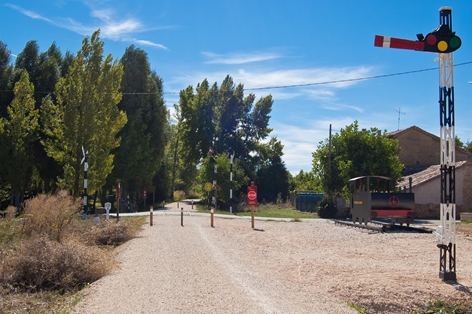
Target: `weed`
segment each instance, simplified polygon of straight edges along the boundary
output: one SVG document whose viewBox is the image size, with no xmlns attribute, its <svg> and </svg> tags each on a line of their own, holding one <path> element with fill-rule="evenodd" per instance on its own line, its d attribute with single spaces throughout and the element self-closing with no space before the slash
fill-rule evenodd
<svg viewBox="0 0 472 314">
<path fill-rule="evenodd" d="M 354 309 L 358 311 L 359 313 L 364 314 L 366 313 L 364 309 L 363 309 L 359 306 L 353 303 L 348 301 L 347 303 L 348 305 L 349 306 Z"/>
<path fill-rule="evenodd" d="M 420 309 L 411 311 L 414 314 L 433 314 L 437 313 L 446 314 L 468 314 L 472 313 L 472 305 L 471 301 L 462 303 L 463 302 L 448 302 L 440 300 L 433 301 L 435 302 L 430 302 L 426 305 L 420 306 Z"/>
</svg>

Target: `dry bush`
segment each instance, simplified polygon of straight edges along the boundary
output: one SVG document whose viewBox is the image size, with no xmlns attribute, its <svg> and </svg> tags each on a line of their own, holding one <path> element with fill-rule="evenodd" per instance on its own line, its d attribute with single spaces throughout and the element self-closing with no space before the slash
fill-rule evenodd
<svg viewBox="0 0 472 314">
<path fill-rule="evenodd" d="M 10 251 L 2 256 L 2 260 L 0 264 L 0 285 L 4 288 L 13 289 L 23 291 L 58 290 L 58 289 L 71 290 L 79 288 L 100 278 L 110 272 L 113 265 L 106 257 L 104 252 L 98 248 L 90 247 L 73 240 L 64 241 L 60 243 L 55 241 L 50 240 L 48 236 L 35 237 L 22 242 L 16 249 Z"/>
<path fill-rule="evenodd" d="M 75 198 L 69 195 L 67 191 L 62 190 L 53 195 L 42 194 L 25 202 L 23 225 L 22 232 L 26 237 L 30 237 L 34 235 L 46 234 L 50 239 L 59 242 L 61 241 L 67 228 L 75 217 L 78 217 L 82 202 L 81 198 Z"/>
<path fill-rule="evenodd" d="M 136 220 L 130 219 L 123 219 L 118 222 L 110 221 L 104 221 L 99 224 L 92 227 L 86 230 L 83 235 L 85 240 L 87 244 L 92 245 L 104 246 L 107 245 L 117 246 L 136 237 L 139 227 L 137 227 Z M 143 222 L 141 219 L 137 219 L 140 227 L 141 227 Z"/>
<path fill-rule="evenodd" d="M 184 199 L 186 198 L 186 194 L 185 191 L 181 190 L 174 191 L 174 195 L 173 193 L 174 199 L 175 201 L 179 201 Z"/>
</svg>

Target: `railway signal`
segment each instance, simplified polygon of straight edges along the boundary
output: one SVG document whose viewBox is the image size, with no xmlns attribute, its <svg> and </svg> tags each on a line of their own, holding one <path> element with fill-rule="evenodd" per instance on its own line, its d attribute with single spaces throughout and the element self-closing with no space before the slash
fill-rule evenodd
<svg viewBox="0 0 472 314">
<path fill-rule="evenodd" d="M 424 36 L 418 33 L 416 41 L 380 36 L 376 35 L 373 46 L 432 52 L 439 53 L 439 98 L 440 120 L 440 137 L 441 141 L 440 148 L 441 190 L 440 216 L 441 222 L 437 232 L 439 242 L 437 245 L 440 250 L 440 264 L 439 277 L 445 281 L 450 280 L 456 280 L 456 253 L 455 234 L 456 230 L 455 179 L 455 127 L 454 119 L 453 52 L 460 48 L 462 41 L 452 30 L 452 7 L 441 7 L 439 11 L 440 15 L 440 26 L 432 32 Z"/>
</svg>

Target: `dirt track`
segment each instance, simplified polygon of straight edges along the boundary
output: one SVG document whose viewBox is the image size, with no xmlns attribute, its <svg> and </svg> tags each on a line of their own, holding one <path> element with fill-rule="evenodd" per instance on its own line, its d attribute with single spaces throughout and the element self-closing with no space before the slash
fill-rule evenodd
<svg viewBox="0 0 472 314">
<path fill-rule="evenodd" d="M 83 299 L 74 309 L 76 313 L 358 313 L 346 304 L 352 302 L 362 307 L 369 313 L 407 313 L 419 303 L 449 298 L 470 299 L 472 286 L 472 240 L 459 237 L 457 241 L 457 269 L 459 285 L 447 284 L 438 278 L 439 254 L 431 234 L 394 233 L 380 234 L 335 225 L 329 222 L 290 222 L 256 221 L 255 230 L 250 228 L 250 221 L 245 219 L 215 219 L 215 228 L 211 228 L 209 216 L 184 216 L 184 227 L 180 226 L 180 215 L 167 215 L 157 212 L 154 218 L 154 226 L 146 225 L 140 237 L 127 243 L 119 255 L 120 269 L 85 289 Z"/>
</svg>

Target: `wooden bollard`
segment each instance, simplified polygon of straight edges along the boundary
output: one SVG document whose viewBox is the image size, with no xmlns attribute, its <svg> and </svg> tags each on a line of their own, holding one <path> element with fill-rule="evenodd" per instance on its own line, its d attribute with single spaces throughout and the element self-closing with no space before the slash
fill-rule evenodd
<svg viewBox="0 0 472 314">
<path fill-rule="evenodd" d="M 150 206 L 150 226 L 153 226 L 153 206 Z"/>
<path fill-rule="evenodd" d="M 181 226 L 183 227 L 184 226 L 183 223 L 183 206 L 181 209 Z"/>
<path fill-rule="evenodd" d="M 251 206 L 251 224 L 253 230 L 254 228 L 254 206 Z"/>
<path fill-rule="evenodd" d="M 214 208 L 211 208 L 211 227 L 214 227 Z"/>
<path fill-rule="evenodd" d="M 191 205 L 191 209 L 195 208 L 193 207 L 194 203 L 194 202 L 192 199 Z"/>
</svg>

